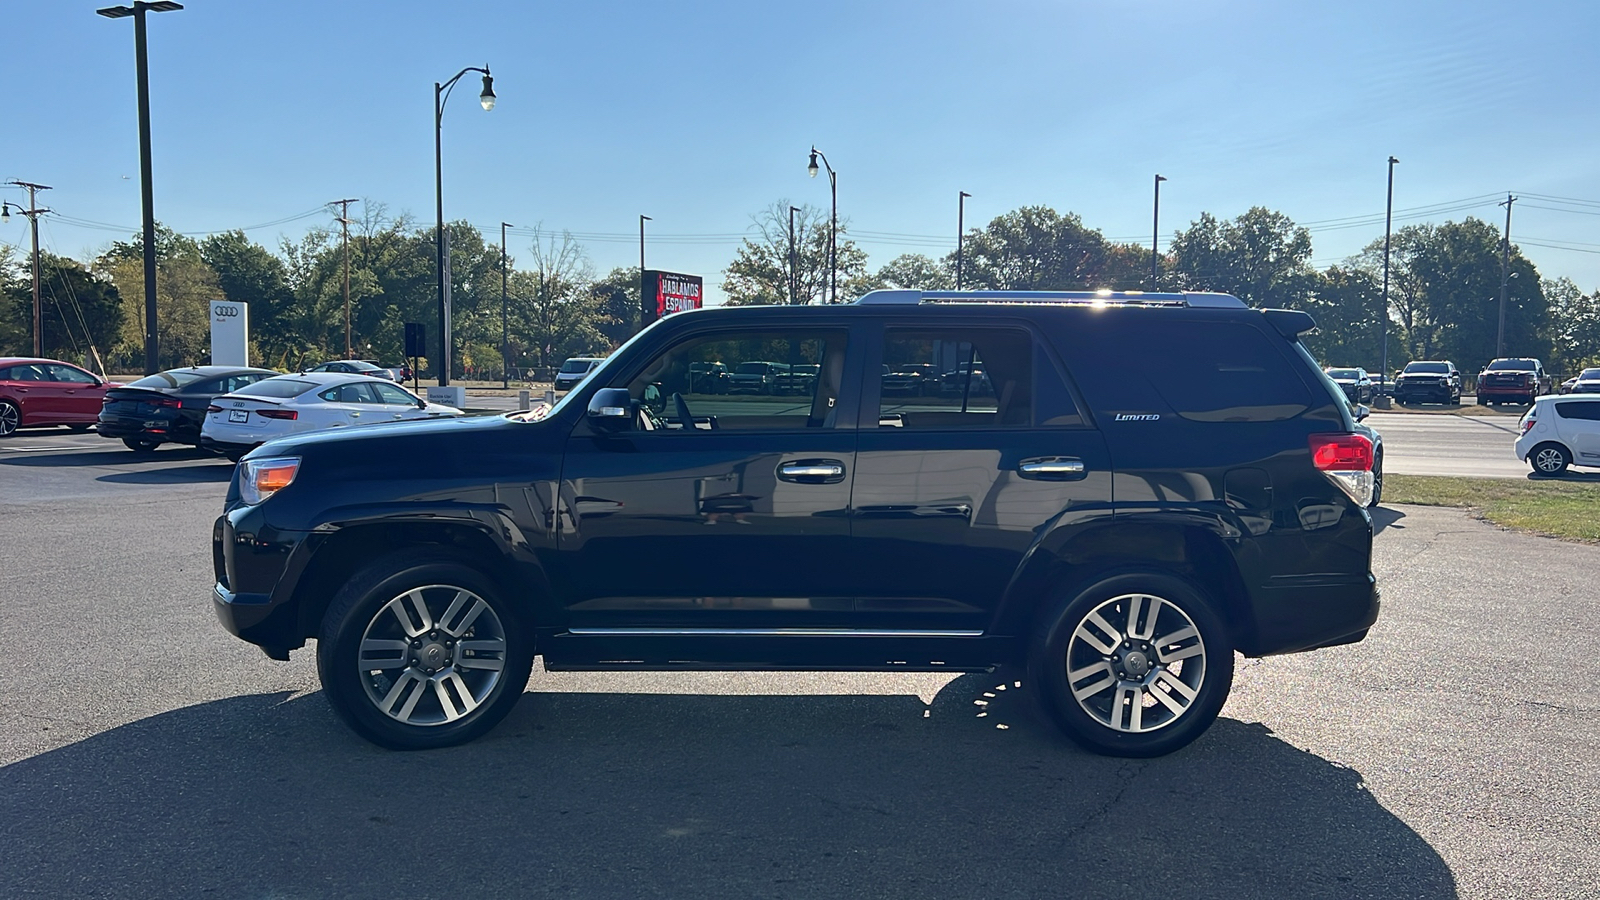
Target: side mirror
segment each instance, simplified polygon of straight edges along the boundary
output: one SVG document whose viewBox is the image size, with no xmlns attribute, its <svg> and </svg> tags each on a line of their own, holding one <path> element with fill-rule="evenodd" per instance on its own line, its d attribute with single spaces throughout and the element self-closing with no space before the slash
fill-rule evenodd
<svg viewBox="0 0 1600 900">
<path fill-rule="evenodd" d="M 645 386 L 642 400 L 645 407 L 657 414 L 664 412 L 666 402 L 661 392 L 659 385 L 655 383 L 650 383 Z"/>
<path fill-rule="evenodd" d="M 1358 404 L 1351 410 L 1356 421 L 1361 422 L 1370 415 L 1370 407 L 1364 404 Z"/>
<path fill-rule="evenodd" d="M 418 397 L 417 402 L 417 407 L 420 409 L 424 409 L 428 407 L 428 402 L 423 398 Z"/>
<path fill-rule="evenodd" d="M 633 410 L 631 396 L 625 388 L 604 388 L 595 392 L 590 401 L 587 410 L 587 415 L 592 424 L 603 427 L 614 427 L 626 424 L 632 420 Z"/>
</svg>

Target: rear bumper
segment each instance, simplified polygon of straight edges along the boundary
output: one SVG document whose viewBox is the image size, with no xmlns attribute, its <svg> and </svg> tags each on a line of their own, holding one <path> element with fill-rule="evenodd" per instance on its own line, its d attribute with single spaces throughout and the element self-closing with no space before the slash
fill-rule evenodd
<svg viewBox="0 0 1600 900">
<path fill-rule="evenodd" d="M 102 416 L 97 421 L 96 432 L 107 438 L 141 438 L 194 445 L 200 442 L 199 426 L 179 420 L 170 420 L 153 417 Z"/>
<path fill-rule="evenodd" d="M 1246 650 L 1248 655 L 1259 656 L 1288 653 L 1360 641 L 1377 619 L 1381 602 L 1381 593 L 1374 576 L 1369 573 L 1364 576 L 1315 576 L 1275 579 L 1282 582 L 1260 588 L 1255 598 L 1257 634 L 1257 645 Z"/>
<path fill-rule="evenodd" d="M 221 441 L 208 437 L 200 437 L 198 445 L 203 449 L 216 454 L 235 458 L 248 452 L 260 444 L 248 443 L 237 443 Z"/>
</svg>

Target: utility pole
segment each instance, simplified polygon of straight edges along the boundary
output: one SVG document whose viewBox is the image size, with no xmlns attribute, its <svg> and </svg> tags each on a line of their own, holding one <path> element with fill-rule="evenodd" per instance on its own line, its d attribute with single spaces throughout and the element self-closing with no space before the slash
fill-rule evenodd
<svg viewBox="0 0 1600 900">
<path fill-rule="evenodd" d="M 1509 267 L 1509 241 L 1512 206 L 1517 198 L 1508 193 L 1508 200 L 1501 204 L 1506 208 L 1506 223 L 1503 238 L 1501 276 L 1499 303 L 1496 358 L 1505 356 L 1505 329 Z"/>
<path fill-rule="evenodd" d="M 1387 191 L 1382 298 L 1382 307 L 1380 315 L 1380 380 L 1379 393 L 1376 404 L 1381 409 L 1390 409 L 1390 401 L 1386 392 L 1386 384 L 1388 364 L 1388 347 L 1387 336 L 1389 320 L 1389 305 L 1388 301 L 1391 233 L 1392 221 L 1393 175 L 1395 165 L 1400 161 L 1396 157 L 1388 156 L 1388 187 Z"/>
<path fill-rule="evenodd" d="M 641 329 L 648 324 L 644 320 L 644 311 L 646 303 L 645 290 L 645 222 L 653 220 L 648 216 L 640 214 L 639 219 L 640 283 L 641 302 L 640 307 L 641 318 L 640 323 Z"/>
<path fill-rule="evenodd" d="M 353 359 L 351 327 L 350 278 L 348 246 L 348 227 L 349 223 L 348 210 L 349 204 L 360 201 L 357 199 L 343 199 L 330 202 L 330 205 L 342 205 L 342 211 L 338 221 L 341 223 L 343 231 L 343 280 L 345 335 L 345 359 Z"/>
<path fill-rule="evenodd" d="M 958 239 L 955 286 L 958 291 L 962 288 L 963 272 L 964 226 L 964 201 L 973 195 L 964 191 L 958 191 Z"/>
<path fill-rule="evenodd" d="M 794 306 L 797 302 L 797 259 L 795 226 L 794 222 L 795 214 L 802 210 L 791 205 L 789 209 L 789 253 L 788 257 L 789 267 L 788 277 L 789 297 L 789 304 Z"/>
<path fill-rule="evenodd" d="M 1156 173 L 1154 183 L 1154 198 L 1151 275 L 1151 291 L 1159 291 L 1158 247 L 1159 233 L 1159 198 L 1160 184 L 1168 179 Z"/>
<path fill-rule="evenodd" d="M 42 357 L 42 331 L 40 255 L 37 218 L 39 214 L 49 212 L 51 210 L 37 207 L 36 192 L 40 190 L 50 190 L 49 186 L 12 180 L 10 184 L 25 188 L 29 195 L 28 209 L 17 209 L 30 220 L 32 259 L 32 292 L 33 302 L 32 349 L 35 357 Z"/>
</svg>

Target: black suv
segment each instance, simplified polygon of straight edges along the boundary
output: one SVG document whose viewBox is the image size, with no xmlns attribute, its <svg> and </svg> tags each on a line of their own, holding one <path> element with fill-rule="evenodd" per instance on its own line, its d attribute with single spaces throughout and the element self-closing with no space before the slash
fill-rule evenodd
<svg viewBox="0 0 1600 900">
<path fill-rule="evenodd" d="M 1432 401 L 1436 403 L 1454 405 L 1459 404 L 1463 386 L 1462 377 L 1453 362 L 1447 361 L 1415 361 L 1408 363 L 1395 379 L 1393 389 L 1394 401 L 1402 404 Z"/>
<path fill-rule="evenodd" d="M 714 308 L 668 316 L 637 335 L 557 405 L 509 415 L 325 432 L 270 441 L 240 462 L 214 532 L 215 608 L 226 628 L 280 660 L 315 637 L 320 678 L 336 712 L 363 737 L 392 748 L 456 745 L 486 732 L 519 701 L 536 653 L 550 670 L 689 669 L 979 671 L 1019 664 L 1050 717 L 1080 745 L 1107 754 L 1150 757 L 1187 745 L 1214 721 L 1231 687 L 1235 649 L 1255 657 L 1360 641 L 1379 613 L 1371 566 L 1372 442 L 1356 432 L 1348 404 L 1296 338 L 1315 324 L 1303 311 L 1252 310 L 1228 295 L 875 291 L 850 306 Z M 732 367 L 749 359 L 816 367 L 816 389 L 805 397 L 695 393 L 710 360 Z M 931 395 L 885 395 L 881 373 L 916 364 L 966 380 Z"/>
</svg>

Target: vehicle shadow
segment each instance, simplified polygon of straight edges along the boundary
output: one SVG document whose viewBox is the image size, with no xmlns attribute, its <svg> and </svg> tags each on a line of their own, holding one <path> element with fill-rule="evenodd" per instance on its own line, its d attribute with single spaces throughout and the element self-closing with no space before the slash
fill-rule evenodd
<svg viewBox="0 0 1600 900">
<path fill-rule="evenodd" d="M 67 450 L 5 457 L 0 459 L 0 464 L 16 466 L 53 468 L 130 465 L 154 462 L 207 461 L 227 463 L 225 458 L 197 448 L 185 447 L 168 450 L 159 450 L 148 453 L 139 453 L 124 449 L 73 451 Z"/>
<path fill-rule="evenodd" d="M 1600 483 L 1600 472 L 1579 472 L 1570 470 L 1558 475 L 1547 475 L 1530 471 L 1525 478 L 1531 481 L 1555 481 L 1579 483 Z"/>
<path fill-rule="evenodd" d="M 147 470 L 113 473 L 99 476 L 95 480 L 101 482 L 131 484 L 178 484 L 201 483 L 227 483 L 231 479 L 234 468 L 232 464 L 223 467 L 212 462 L 188 466 L 152 468 Z"/>
<path fill-rule="evenodd" d="M 337 723 L 321 696 L 251 695 L 191 706 L 126 725 L 0 769 L 0 829 L 9 896 L 393 896 L 774 897 L 1105 897 L 1143 888 L 1195 898 L 1444 898 L 1456 896 L 1454 878 L 1434 849 L 1365 790 L 1361 773 L 1288 745 L 1262 725 L 1222 719 L 1191 748 L 1154 760 L 1116 760 L 1082 753 L 1032 717 L 1017 683 L 977 675 L 957 678 L 930 703 L 899 695 L 804 696 L 530 692 L 501 726 L 476 743 L 437 751 L 396 753 L 369 746 Z"/>
<path fill-rule="evenodd" d="M 1375 535 L 1390 527 L 1405 528 L 1405 526 L 1395 524 L 1401 519 L 1405 518 L 1405 513 L 1398 510 L 1380 505 L 1370 510 Z"/>
</svg>

